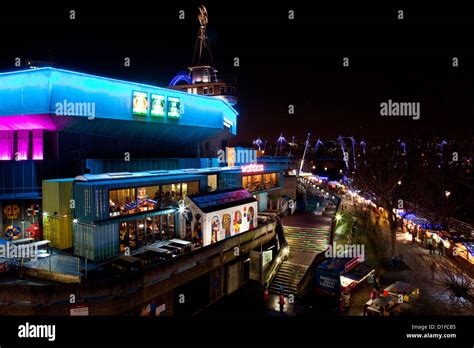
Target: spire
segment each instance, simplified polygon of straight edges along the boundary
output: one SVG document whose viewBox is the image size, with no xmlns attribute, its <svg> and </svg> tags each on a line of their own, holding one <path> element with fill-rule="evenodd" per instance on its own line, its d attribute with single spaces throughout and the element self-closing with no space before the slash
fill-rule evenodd
<svg viewBox="0 0 474 348">
<path fill-rule="evenodd" d="M 208 16 L 207 9 L 202 4 L 199 9 L 198 19 L 200 23 L 200 26 L 196 43 L 193 58 L 192 65 L 207 65 L 214 66 L 212 54 L 210 48 L 209 42 L 207 36 L 206 30 L 208 22 Z"/>
</svg>

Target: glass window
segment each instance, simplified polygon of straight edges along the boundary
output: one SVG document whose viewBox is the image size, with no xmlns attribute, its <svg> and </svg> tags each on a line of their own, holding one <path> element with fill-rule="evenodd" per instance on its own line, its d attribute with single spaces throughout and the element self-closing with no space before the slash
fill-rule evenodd
<svg viewBox="0 0 474 348">
<path fill-rule="evenodd" d="M 120 251 L 124 253 L 126 246 L 132 250 L 137 249 L 138 245 L 137 240 L 137 221 L 131 221 L 129 222 L 124 222 L 120 224 L 119 231 Z"/>
<path fill-rule="evenodd" d="M 137 211 L 137 207 L 135 203 L 136 197 L 136 191 L 134 187 L 129 189 L 111 190 L 109 192 L 109 196 L 110 216 L 126 215 L 135 213 Z"/>
<path fill-rule="evenodd" d="M 134 188 L 115 190 L 109 190 L 109 202 L 110 212 L 109 214 L 111 217 L 116 216 L 133 214 L 141 212 L 155 210 L 160 208 L 160 199 L 161 195 L 160 186 L 150 186 L 148 187 Z"/>
<path fill-rule="evenodd" d="M 278 186 L 278 180 L 277 173 L 269 173 L 271 174 L 266 174 L 264 175 L 265 179 L 265 188 L 270 189 L 270 188 L 274 188 Z"/>
<path fill-rule="evenodd" d="M 217 174 L 213 174 L 215 175 L 208 175 L 207 184 L 207 191 L 210 192 L 217 190 Z"/>
</svg>

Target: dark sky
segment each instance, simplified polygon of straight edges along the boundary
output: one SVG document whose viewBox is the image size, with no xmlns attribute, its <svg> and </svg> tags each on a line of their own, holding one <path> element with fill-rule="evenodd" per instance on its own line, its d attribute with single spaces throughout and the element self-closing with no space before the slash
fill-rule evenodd
<svg viewBox="0 0 474 348">
<path fill-rule="evenodd" d="M 331 7 L 310 5 L 306 2 L 281 4 L 253 2 L 204 1 L 209 11 L 208 34 L 217 69 L 226 76 L 237 81 L 239 100 L 239 140 L 254 139 L 259 136 L 273 142 L 282 130 L 288 139 L 293 135 L 303 141 L 309 130 L 314 137 L 333 138 L 339 134 L 366 138 L 391 135 L 410 137 L 420 134 L 472 134 L 474 89 L 473 84 L 474 58 L 471 35 L 474 30 L 473 12 L 462 8 L 433 7 L 421 9 L 404 7 L 404 21 L 396 20 L 398 6 L 365 7 L 358 5 L 346 6 L 339 2 Z M 200 1 L 170 1 L 169 4 L 138 2 L 111 2 L 109 6 L 42 5 L 35 8 L 19 4 L 17 8 L 0 8 L 0 71 L 13 70 L 14 57 L 47 60 L 51 56 L 57 67 L 133 81 L 166 86 L 174 74 L 190 65 L 198 29 L 197 12 Z M 380 116 L 380 103 L 388 100 L 421 103 L 421 119 L 417 121 L 406 118 L 384 118 Z M 451 66 L 452 56 L 460 57 L 460 67 L 456 69 Z M 69 9 L 76 9 L 76 21 L 68 20 Z M 287 18 L 289 8 L 295 11 L 296 19 L 290 22 Z M 342 68 L 342 59 L 350 56 L 350 68 Z M 123 67 L 123 57 L 131 57 L 131 68 Z M 234 57 L 239 57 L 241 65 L 237 69 L 232 65 Z M 178 20 L 179 9 L 185 10 L 186 20 Z M 288 115 L 288 104 L 295 105 L 295 115 Z"/>
</svg>

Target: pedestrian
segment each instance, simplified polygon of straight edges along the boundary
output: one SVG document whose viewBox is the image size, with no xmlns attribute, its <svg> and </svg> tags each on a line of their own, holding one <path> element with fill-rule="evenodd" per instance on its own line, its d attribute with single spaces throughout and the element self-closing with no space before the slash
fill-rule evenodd
<svg viewBox="0 0 474 348">
<path fill-rule="evenodd" d="M 377 296 L 377 290 L 374 288 L 373 288 L 370 293 L 370 300 L 375 300 L 375 299 Z"/>
<path fill-rule="evenodd" d="M 444 244 L 440 241 L 438 244 L 438 247 L 439 253 L 442 257 L 444 254 Z"/>
<path fill-rule="evenodd" d="M 283 292 L 280 292 L 279 298 L 280 314 L 283 315 L 284 311 L 284 307 L 285 301 Z"/>
<path fill-rule="evenodd" d="M 415 232 L 412 232 L 412 241 L 414 244 L 416 240 L 415 237 Z"/>
<path fill-rule="evenodd" d="M 427 248 L 428 246 L 429 254 L 432 255 L 433 254 L 432 245 L 431 243 L 428 243 Z"/>
<path fill-rule="evenodd" d="M 433 239 L 435 238 L 432 239 L 432 244 L 433 254 L 436 254 L 436 251 L 438 248 L 437 242 Z"/>
</svg>

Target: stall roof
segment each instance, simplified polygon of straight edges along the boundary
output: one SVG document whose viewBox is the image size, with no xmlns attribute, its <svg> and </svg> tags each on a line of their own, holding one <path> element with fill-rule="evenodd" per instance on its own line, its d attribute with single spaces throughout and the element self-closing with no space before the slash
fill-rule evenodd
<svg viewBox="0 0 474 348">
<path fill-rule="evenodd" d="M 237 189 L 232 189 L 217 191 L 210 193 L 197 194 L 193 195 L 189 195 L 188 197 L 199 209 L 205 213 L 208 213 L 228 208 L 239 205 L 255 202 L 258 201 L 248 191 L 242 188 L 235 188 Z"/>
<path fill-rule="evenodd" d="M 369 274 L 374 271 L 374 268 L 366 263 L 367 262 L 362 262 L 347 272 L 342 273 L 343 276 L 351 279 L 357 281 L 359 281 L 365 277 Z"/>
</svg>

